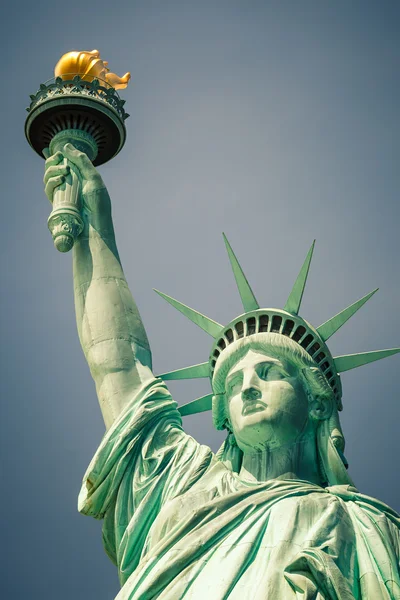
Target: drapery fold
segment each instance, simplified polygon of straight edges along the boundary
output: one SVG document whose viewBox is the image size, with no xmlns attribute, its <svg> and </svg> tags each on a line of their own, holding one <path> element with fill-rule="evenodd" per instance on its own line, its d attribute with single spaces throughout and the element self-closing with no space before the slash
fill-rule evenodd
<svg viewBox="0 0 400 600">
<path fill-rule="evenodd" d="M 399 539 L 400 521 L 398 515 L 383 503 L 358 493 L 353 486 L 341 485 L 325 488 L 300 480 L 275 480 L 253 484 L 246 482 L 216 458 L 208 447 L 199 444 L 182 430 L 181 419 L 175 403 L 161 380 L 155 379 L 143 386 L 105 436 L 85 475 L 79 499 L 79 511 L 97 518 L 104 518 L 103 539 L 106 551 L 118 567 L 122 588 L 117 600 L 176 600 L 182 598 L 193 600 L 243 600 L 247 598 L 254 600 L 352 600 L 400 600 L 399 560 Z"/>
</svg>

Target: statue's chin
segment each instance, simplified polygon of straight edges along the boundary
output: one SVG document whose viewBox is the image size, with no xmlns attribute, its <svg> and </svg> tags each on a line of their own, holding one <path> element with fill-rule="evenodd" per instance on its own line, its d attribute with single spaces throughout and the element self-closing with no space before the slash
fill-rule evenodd
<svg viewBox="0 0 400 600">
<path fill-rule="evenodd" d="M 241 416 L 240 421 L 236 426 L 235 437 L 240 448 L 245 452 L 257 451 L 262 451 L 266 449 L 274 438 L 273 426 L 270 421 L 266 412 L 265 407 L 261 409 L 254 409 L 248 413 Z"/>
<path fill-rule="evenodd" d="M 259 409 L 255 408 L 245 414 L 242 414 L 239 420 L 235 423 L 233 428 L 236 441 L 241 450 L 246 453 L 257 452 L 268 450 L 272 451 L 284 447 L 290 447 L 299 442 L 299 437 L 303 428 L 301 427 L 296 427 L 293 423 L 285 421 L 280 414 L 275 414 L 267 409 L 263 408 Z"/>
</svg>

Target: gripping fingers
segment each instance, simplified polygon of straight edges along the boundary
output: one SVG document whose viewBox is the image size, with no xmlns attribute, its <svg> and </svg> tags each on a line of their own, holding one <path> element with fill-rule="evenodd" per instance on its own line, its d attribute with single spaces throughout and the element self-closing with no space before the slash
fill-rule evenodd
<svg viewBox="0 0 400 600">
<path fill-rule="evenodd" d="M 44 175 L 43 182 L 45 186 L 50 179 L 59 176 L 67 176 L 70 171 L 70 167 L 63 164 L 54 164 L 47 167 Z"/>
<path fill-rule="evenodd" d="M 95 168 L 90 160 L 86 154 L 76 149 L 73 145 L 68 143 L 63 147 L 64 154 L 79 170 L 82 176 L 87 179 L 91 178 L 95 173 L 97 173 Z"/>
<path fill-rule="evenodd" d="M 57 175 L 59 176 L 52 177 L 48 180 L 45 186 L 45 191 L 46 195 L 51 203 L 53 202 L 53 196 L 55 188 L 65 182 L 65 177 L 62 175 Z"/>
<path fill-rule="evenodd" d="M 64 157 L 63 156 L 61 152 L 56 152 L 55 154 L 51 156 L 47 156 L 45 162 L 45 169 L 46 169 L 51 166 L 56 165 L 62 162 Z"/>
</svg>

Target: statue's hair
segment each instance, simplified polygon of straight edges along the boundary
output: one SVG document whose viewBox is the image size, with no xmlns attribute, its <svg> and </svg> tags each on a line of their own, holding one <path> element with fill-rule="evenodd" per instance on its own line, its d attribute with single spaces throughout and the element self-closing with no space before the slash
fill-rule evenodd
<svg viewBox="0 0 400 600">
<path fill-rule="evenodd" d="M 309 354 L 298 344 L 289 338 L 278 333 L 265 333 L 251 335 L 240 339 L 228 346 L 221 354 L 217 362 L 214 373 L 212 383 L 213 390 L 215 394 L 212 405 L 214 426 L 218 429 L 229 429 L 225 397 L 225 382 L 228 374 L 235 364 L 239 361 L 251 350 L 279 359 L 285 360 L 297 368 L 302 385 L 309 398 L 317 397 L 330 399 L 333 407 L 335 405 L 334 394 L 325 377 Z"/>
</svg>

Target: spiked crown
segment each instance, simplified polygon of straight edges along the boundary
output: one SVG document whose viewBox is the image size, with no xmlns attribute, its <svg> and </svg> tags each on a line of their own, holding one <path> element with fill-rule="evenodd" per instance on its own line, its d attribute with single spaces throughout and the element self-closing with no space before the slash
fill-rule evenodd
<svg viewBox="0 0 400 600">
<path fill-rule="evenodd" d="M 400 352 L 399 348 L 360 353 L 333 357 L 326 344 L 327 340 L 371 298 L 376 289 L 361 298 L 321 325 L 315 328 L 298 314 L 300 309 L 314 248 L 315 240 L 307 255 L 285 305 L 283 309 L 261 308 L 225 235 L 224 240 L 239 292 L 245 312 L 224 326 L 155 289 L 155 291 L 174 307 L 215 339 L 207 362 L 168 372 L 160 375 L 163 380 L 174 380 L 204 378 L 209 377 L 212 383 L 215 367 L 221 355 L 228 346 L 242 338 L 260 333 L 275 333 L 289 338 L 301 346 L 311 357 L 331 388 L 338 410 L 342 410 L 342 388 L 340 378 L 340 373 Z M 212 410 L 212 392 L 178 408 L 181 414 L 186 415 Z"/>
</svg>

